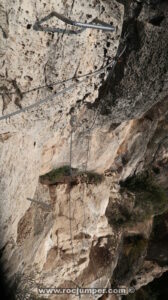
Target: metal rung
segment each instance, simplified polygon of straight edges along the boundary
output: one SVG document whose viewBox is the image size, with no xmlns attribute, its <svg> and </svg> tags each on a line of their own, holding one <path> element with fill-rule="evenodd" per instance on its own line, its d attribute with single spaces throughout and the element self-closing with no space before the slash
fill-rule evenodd
<svg viewBox="0 0 168 300">
<path fill-rule="evenodd" d="M 97 18 L 92 21 L 94 22 L 88 23 L 83 23 L 75 21 L 73 21 L 62 15 L 56 12 L 52 12 L 47 16 L 43 18 L 39 21 L 35 22 L 33 29 L 37 31 L 51 32 L 54 33 L 54 32 L 72 34 L 78 34 L 80 33 L 87 28 L 100 30 L 113 32 L 114 30 L 115 32 L 115 27 L 111 25 L 101 21 L 97 19 Z M 54 17 L 55 17 L 61 20 L 62 21 L 66 24 L 82 28 L 81 30 L 76 31 L 67 29 L 55 28 L 41 26 L 41 24 L 47 21 Z"/>
</svg>

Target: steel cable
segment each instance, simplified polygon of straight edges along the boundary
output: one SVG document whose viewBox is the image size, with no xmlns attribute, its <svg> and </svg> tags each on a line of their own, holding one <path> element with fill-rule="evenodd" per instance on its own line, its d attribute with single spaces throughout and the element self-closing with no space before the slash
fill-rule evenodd
<svg viewBox="0 0 168 300">
<path fill-rule="evenodd" d="M 85 81 L 89 78 L 93 76 L 96 76 L 104 72 L 104 70 L 105 70 L 111 66 L 112 63 L 113 65 L 113 61 L 96 71 L 94 71 L 90 73 L 83 75 L 79 76 L 77 79 L 81 78 L 85 78 L 84 80 L 78 81 L 77 82 L 73 84 L 68 87 L 67 87 L 62 90 L 47 97 L 33 104 L 26 106 L 26 107 L 11 113 L 4 115 L 0 117 L 0 121 L 17 115 L 21 113 L 25 112 L 30 109 L 32 109 L 40 105 L 44 104 L 63 94 L 66 93 L 71 90 Z M 67 79 L 66 82 L 73 80 L 70 78 L 71 79 Z M 58 84 L 58 81 L 57 83 L 54 84 Z"/>
<path fill-rule="evenodd" d="M 95 116 L 93 120 L 92 124 L 89 129 L 87 129 L 88 134 L 89 132 L 88 143 L 86 155 L 86 160 L 84 166 L 85 166 L 83 170 L 86 172 L 87 171 L 87 167 L 89 158 L 90 144 L 90 135 L 95 123 L 98 116 L 98 114 L 103 104 L 104 103 L 99 102 L 98 106 L 96 110 Z M 116 65 L 118 61 L 122 56 L 126 50 L 127 46 L 125 44 L 123 48 L 124 49 L 122 49 L 116 57 L 116 58 L 113 62 L 111 76 L 112 76 Z M 82 193 L 81 202 L 83 203 L 84 211 L 83 218 L 84 216 L 84 228 L 86 228 L 86 216 L 85 211 L 86 209 L 84 201 L 85 187 L 83 183 L 83 189 Z M 96 277 L 98 280 L 97 275 L 98 275 L 96 271 L 95 263 L 94 258 L 90 256 L 90 258 L 92 262 L 93 270 L 94 268 L 94 272 L 96 275 Z M 108 285 L 110 281 L 110 280 L 108 277 L 105 288 L 107 288 Z M 83 241 L 82 239 L 82 243 L 83 245 Z M 95 296 L 94 297 L 95 299 Z"/>
</svg>

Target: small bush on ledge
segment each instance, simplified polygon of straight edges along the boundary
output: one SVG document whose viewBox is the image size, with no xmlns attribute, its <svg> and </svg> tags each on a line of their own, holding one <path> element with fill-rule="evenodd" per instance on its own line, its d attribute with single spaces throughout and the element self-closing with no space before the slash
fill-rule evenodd
<svg viewBox="0 0 168 300">
<path fill-rule="evenodd" d="M 99 184 L 104 180 L 104 176 L 101 174 L 100 174 L 93 172 L 85 171 L 87 172 L 80 172 L 79 175 L 80 173 L 86 177 L 86 182 L 90 184 Z"/>
<path fill-rule="evenodd" d="M 129 178 L 123 182 L 120 182 L 121 190 L 120 189 L 121 196 L 121 200 L 116 203 L 111 200 L 106 210 L 106 215 L 108 218 L 110 224 L 115 227 L 128 226 L 134 226 L 138 222 L 143 222 L 147 220 L 156 215 L 163 214 L 168 208 L 168 196 L 163 188 L 157 184 L 155 180 L 153 175 L 149 172 L 145 172 Z"/>
<path fill-rule="evenodd" d="M 85 182 L 89 184 L 98 184 L 102 182 L 104 178 L 104 176 L 95 172 L 87 171 L 85 172 L 77 170 L 79 169 L 73 168 L 69 168 L 71 167 L 67 165 L 56 169 L 54 169 L 46 174 L 45 174 L 39 177 L 41 178 L 39 179 L 42 184 L 50 185 L 62 183 L 71 183 L 76 184 L 80 182 Z"/>
<path fill-rule="evenodd" d="M 121 183 L 121 187 L 124 187 L 135 194 L 135 208 L 138 207 L 144 212 L 144 216 L 156 215 L 161 214 L 168 208 L 168 196 L 163 188 L 156 183 L 154 178 L 151 173 L 146 171 L 136 176 L 129 178 L 123 183 Z"/>
<path fill-rule="evenodd" d="M 53 185 L 51 184 L 62 183 L 68 183 L 66 182 L 70 181 L 71 173 L 72 170 L 72 175 L 74 178 L 74 173 L 78 170 L 76 169 L 71 169 L 70 166 L 67 165 L 56 169 L 54 169 L 46 174 L 40 176 L 40 181 L 42 184 Z"/>
</svg>

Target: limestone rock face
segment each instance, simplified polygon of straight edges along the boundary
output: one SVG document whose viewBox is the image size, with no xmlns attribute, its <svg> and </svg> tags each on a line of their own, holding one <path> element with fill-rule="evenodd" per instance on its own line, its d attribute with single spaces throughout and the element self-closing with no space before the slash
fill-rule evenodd
<svg viewBox="0 0 168 300">
<path fill-rule="evenodd" d="M 168 191 L 167 172 L 168 145 L 167 130 L 168 93 L 167 89 L 168 59 L 167 30 L 168 18 L 166 1 L 159 1 L 154 4 L 147 1 L 130 1 L 123 6 L 122 1 L 96 0 L 80 1 L 68 0 L 30 1 L 7 1 L 0 3 L 0 114 L 4 116 L 53 95 L 52 100 L 14 116 L 0 121 L 0 238 L 1 259 L 7 278 L 14 284 L 18 280 L 16 291 L 23 299 L 31 299 L 38 295 L 37 286 L 46 287 L 112 287 L 133 286 L 138 289 L 160 275 L 168 269 L 166 251 L 162 251 L 165 258 L 158 262 L 154 255 L 159 252 L 159 247 L 153 247 L 155 240 L 155 214 L 150 214 L 144 221 L 135 220 L 134 224 L 127 222 L 129 216 L 135 212 L 135 195 L 126 189 L 121 192 L 121 183 L 131 176 L 135 176 L 144 170 L 148 170 L 164 191 Z M 66 30 L 78 30 L 54 17 L 44 22 L 41 26 L 65 29 L 64 33 L 56 33 L 34 30 L 34 23 L 55 12 L 77 21 L 90 23 L 98 19 L 115 27 L 114 32 L 91 29 L 84 30 L 77 34 L 67 34 Z M 101 174 L 104 179 L 100 182 L 86 182 L 78 180 L 77 183 L 59 182 L 48 184 L 40 181 L 38 177 L 63 166 L 70 166 L 82 173 L 89 172 Z M 72 295 L 42 295 L 50 299 L 77 299 Z M 83 295 L 82 299 L 104 299 L 100 296 Z M 65 93 L 59 95 L 55 93 L 74 84 L 74 86 Z M 119 226 L 113 221 L 122 219 L 123 224 Z M 121 297 L 108 295 L 108 299 L 121 299 Z M 110 64 L 115 57 L 116 66 Z M 158 214 L 164 213 L 167 206 Z M 167 213 L 164 218 L 166 224 Z"/>
</svg>

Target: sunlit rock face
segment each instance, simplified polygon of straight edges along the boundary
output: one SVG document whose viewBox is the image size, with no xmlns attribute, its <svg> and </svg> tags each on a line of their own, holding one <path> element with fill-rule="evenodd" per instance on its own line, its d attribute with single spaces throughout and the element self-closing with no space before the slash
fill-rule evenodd
<svg viewBox="0 0 168 300">
<path fill-rule="evenodd" d="M 96 0 L 82 1 L 20 1 L 3 1 L 0 7 L 0 79 L 0 114 L 4 115 L 37 102 L 73 84 L 77 84 L 74 88 L 44 104 L 0 122 L 0 238 L 1 258 L 7 278 L 15 282 L 15 277 L 20 278 L 17 290 L 23 297 L 23 286 L 27 286 L 28 299 L 32 299 L 32 294 L 37 294 L 37 284 L 46 287 L 99 287 L 134 286 L 137 290 L 168 269 L 166 256 L 162 265 L 154 257 L 159 251 L 159 246 L 153 246 L 156 226 L 152 226 L 156 209 L 142 218 L 135 219 L 136 203 L 136 194 L 127 188 L 121 189 L 121 182 L 142 172 L 148 170 L 153 179 L 164 191 L 168 191 L 167 172 L 168 145 L 167 132 L 167 121 L 168 101 L 167 84 L 168 61 L 167 28 L 168 18 L 166 1 L 151 2 L 147 1 L 130 1 L 124 5 L 121 1 Z M 44 22 L 43 26 L 65 29 L 65 33 L 49 33 L 32 29 L 34 24 L 54 11 L 76 21 L 92 23 L 96 18 L 115 27 L 115 32 L 106 32 L 99 30 L 87 29 L 75 35 L 66 34 L 66 30 L 72 28 L 56 18 Z M 70 165 L 78 173 L 77 180 L 57 180 L 53 183 L 40 180 L 42 176 L 55 169 Z M 125 48 L 123 54 L 117 61 L 115 69 L 104 67 Z M 51 295 L 48 299 L 77 299 L 71 295 Z M 103 67 L 103 72 L 87 77 L 81 77 L 86 74 L 97 71 Z M 144 210 L 139 203 L 139 214 L 144 216 Z M 166 203 L 163 210 L 157 212 L 158 216 L 167 210 Z M 120 297 L 108 295 L 109 299 L 120 299 Z M 97 181 L 97 174 L 102 175 L 102 180 Z M 90 294 L 82 299 L 94 299 Z M 92 175 L 92 180 L 85 180 Z M 166 213 L 164 219 L 166 224 Z"/>
</svg>

